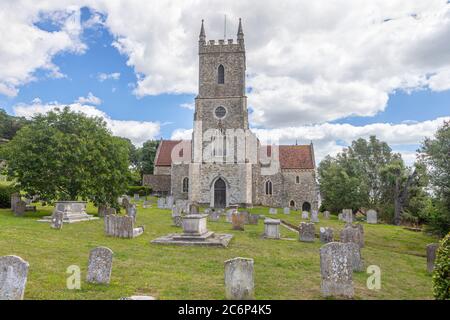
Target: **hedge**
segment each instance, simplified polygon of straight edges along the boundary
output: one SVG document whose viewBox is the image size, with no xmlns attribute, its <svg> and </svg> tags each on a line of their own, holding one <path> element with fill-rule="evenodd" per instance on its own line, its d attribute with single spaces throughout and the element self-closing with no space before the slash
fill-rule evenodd
<svg viewBox="0 0 450 320">
<path fill-rule="evenodd" d="M 127 195 L 132 196 L 135 194 L 139 194 L 139 196 L 149 196 L 152 192 L 152 188 L 147 186 L 129 186 L 127 190 Z"/>
<path fill-rule="evenodd" d="M 434 270 L 433 273 L 433 294 L 436 300 L 446 300 L 450 299 L 450 233 L 448 233 L 441 241 L 437 250 Z"/>
</svg>

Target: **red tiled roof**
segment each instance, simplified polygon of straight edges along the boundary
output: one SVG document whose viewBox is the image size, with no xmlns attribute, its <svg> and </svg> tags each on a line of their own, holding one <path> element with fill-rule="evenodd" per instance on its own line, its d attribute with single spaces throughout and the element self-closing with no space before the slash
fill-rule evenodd
<svg viewBox="0 0 450 320">
<path fill-rule="evenodd" d="M 171 154 L 174 147 L 182 141 L 180 140 L 161 140 L 160 144 L 157 151 L 155 158 L 155 166 L 171 166 L 172 163 Z"/>
<path fill-rule="evenodd" d="M 279 151 L 279 157 L 280 165 L 281 169 L 314 169 L 315 167 L 313 152 L 313 145 L 278 145 Z M 267 156 L 270 157 L 272 156 L 271 146 L 267 146 L 267 150 L 264 145 L 262 147 L 263 152 L 267 152 Z"/>
</svg>

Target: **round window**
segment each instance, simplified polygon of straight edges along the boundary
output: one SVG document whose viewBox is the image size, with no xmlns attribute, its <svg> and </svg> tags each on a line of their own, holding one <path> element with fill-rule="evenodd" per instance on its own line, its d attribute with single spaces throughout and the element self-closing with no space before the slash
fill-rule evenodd
<svg viewBox="0 0 450 320">
<path fill-rule="evenodd" d="M 222 106 L 220 106 L 215 109 L 215 116 L 220 119 L 224 118 L 227 112 L 226 109 Z"/>
</svg>

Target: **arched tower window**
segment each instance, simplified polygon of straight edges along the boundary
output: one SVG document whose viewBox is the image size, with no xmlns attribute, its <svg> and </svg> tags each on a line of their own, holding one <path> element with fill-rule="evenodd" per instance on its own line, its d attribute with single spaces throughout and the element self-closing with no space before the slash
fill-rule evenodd
<svg viewBox="0 0 450 320">
<path fill-rule="evenodd" d="M 289 205 L 291 205 L 289 206 L 294 208 L 295 206 L 295 201 L 293 200 L 291 200 Z"/>
<path fill-rule="evenodd" d="M 224 73 L 224 69 L 223 65 L 219 65 L 218 70 L 218 84 L 224 84 L 225 77 Z"/>
<path fill-rule="evenodd" d="M 265 194 L 268 195 L 272 195 L 272 183 L 269 179 L 267 182 L 266 180 L 265 187 Z"/>
<path fill-rule="evenodd" d="M 296 183 L 299 184 L 300 182 L 300 177 L 298 176 L 296 176 Z"/>
<path fill-rule="evenodd" d="M 190 178 L 186 177 L 183 180 L 182 187 L 182 191 L 183 193 L 187 193 L 189 190 L 189 179 Z"/>
</svg>

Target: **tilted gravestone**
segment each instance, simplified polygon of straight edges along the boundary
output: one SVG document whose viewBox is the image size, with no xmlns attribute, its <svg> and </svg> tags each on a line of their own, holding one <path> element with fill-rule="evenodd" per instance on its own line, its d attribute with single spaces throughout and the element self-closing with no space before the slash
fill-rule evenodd
<svg viewBox="0 0 450 320">
<path fill-rule="evenodd" d="M 367 211 L 366 215 L 367 223 L 372 224 L 377 224 L 377 212 L 374 210 L 371 209 Z"/>
<path fill-rule="evenodd" d="M 333 229 L 328 227 L 320 227 L 320 240 L 322 243 L 326 243 L 333 242 Z"/>
<path fill-rule="evenodd" d="M 329 219 L 330 217 L 330 212 L 328 211 L 324 211 L 323 214 L 324 219 Z"/>
<path fill-rule="evenodd" d="M 353 214 L 352 209 L 343 209 L 342 216 L 343 220 L 347 223 L 352 223 L 353 221 Z"/>
<path fill-rule="evenodd" d="M 353 269 L 353 271 L 361 272 L 364 271 L 364 264 L 361 256 L 361 252 L 360 248 L 357 243 L 349 242 L 345 244 L 345 249 L 347 253 Z"/>
<path fill-rule="evenodd" d="M 26 207 L 27 207 L 25 202 L 21 200 L 15 204 L 14 213 L 15 216 L 20 216 L 18 217 L 24 216 L 24 215 L 26 211 Z"/>
<path fill-rule="evenodd" d="M 106 235 L 121 238 L 132 238 L 136 237 L 140 235 L 145 231 L 143 226 L 138 227 L 134 227 L 134 221 L 131 217 L 125 216 L 113 215 L 109 215 L 105 217 L 104 223 L 105 231 Z"/>
<path fill-rule="evenodd" d="M 363 228 L 361 224 L 354 225 L 350 224 L 346 224 L 345 228 L 341 231 L 340 236 L 340 241 L 344 243 L 351 242 L 357 243 L 360 247 L 360 248 L 364 247 L 364 235 Z"/>
<path fill-rule="evenodd" d="M 51 224 L 51 228 L 60 230 L 61 228 L 62 230 L 63 224 L 64 214 L 61 212 L 54 212 L 52 215 Z"/>
<path fill-rule="evenodd" d="M 28 272 L 29 264 L 21 258 L 13 255 L 0 257 L 0 300 L 22 300 L 24 295 Z"/>
<path fill-rule="evenodd" d="M 315 227 L 314 223 L 311 223 L 301 222 L 299 226 L 299 241 L 306 242 L 314 242 L 315 234 Z"/>
<path fill-rule="evenodd" d="M 343 296 L 347 298 L 352 298 L 354 294 L 354 290 L 352 277 L 353 273 L 353 267 L 352 262 L 349 257 L 348 250 L 346 244 L 337 242 L 331 242 L 320 247 L 320 259 L 321 281 L 321 292 L 324 297 L 337 296 Z"/>
<path fill-rule="evenodd" d="M 283 210 L 283 213 L 286 214 L 290 214 L 290 208 L 289 207 L 285 207 Z"/>
<path fill-rule="evenodd" d="M 98 247 L 91 250 L 89 257 L 88 271 L 87 276 L 87 282 L 91 283 L 104 284 L 109 284 L 110 282 L 111 273 L 112 269 L 113 251 L 106 247 Z"/>
<path fill-rule="evenodd" d="M 232 228 L 233 230 L 237 230 L 244 231 L 245 217 L 240 213 L 237 212 L 233 213 L 231 217 L 232 223 Z"/>
<path fill-rule="evenodd" d="M 308 219 L 309 217 L 309 212 L 305 211 L 303 211 L 301 216 L 303 220 L 304 219 Z"/>
<path fill-rule="evenodd" d="M 225 282 L 225 298 L 229 300 L 247 300 L 254 299 L 254 263 L 253 259 L 239 257 L 225 261 L 225 274 L 224 278 Z"/>
<path fill-rule="evenodd" d="M 432 273 L 434 269 L 434 265 L 436 257 L 436 253 L 439 246 L 439 244 L 437 243 L 431 243 L 433 244 L 429 244 L 426 246 L 427 260 L 427 271 L 430 273 Z"/>
<path fill-rule="evenodd" d="M 318 211 L 317 210 L 313 210 L 311 213 L 311 222 L 316 223 L 320 222 L 319 221 L 318 215 Z"/>
</svg>

